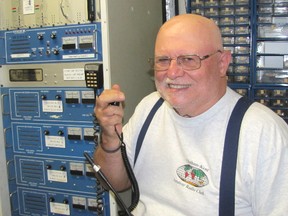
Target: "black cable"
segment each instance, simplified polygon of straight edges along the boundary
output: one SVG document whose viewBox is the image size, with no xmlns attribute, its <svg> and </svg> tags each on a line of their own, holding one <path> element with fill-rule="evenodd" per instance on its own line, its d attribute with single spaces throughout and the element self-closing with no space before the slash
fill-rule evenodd
<svg viewBox="0 0 288 216">
<path fill-rule="evenodd" d="M 86 152 L 84 152 L 84 155 L 93 168 L 93 169 L 103 181 L 107 186 L 114 194 L 117 199 L 116 200 L 119 206 L 121 207 L 122 211 L 119 211 L 119 215 L 122 216 L 133 216 L 131 213 L 136 207 L 138 205 L 140 194 L 137 180 L 132 169 L 129 161 L 128 158 L 126 150 L 126 145 L 124 142 L 123 137 L 123 133 L 119 134 L 115 126 L 114 128 L 116 133 L 121 143 L 121 153 L 124 165 L 129 179 L 131 183 L 132 198 L 131 205 L 127 208 L 125 204 L 121 198 L 118 193 L 109 182 L 105 176 L 100 169 L 100 167 L 95 164 L 94 164 L 93 160 L 90 155 Z M 95 115 L 94 116 L 94 122 L 93 120 L 94 126 L 94 140 L 95 144 L 99 142 L 99 137 L 100 125 L 98 125 L 98 122 Z M 119 106 L 120 102 L 114 102 L 109 105 L 112 105 Z M 101 95 L 97 92 L 97 88 L 95 91 L 95 95 Z"/>
<path fill-rule="evenodd" d="M 86 152 L 84 152 L 84 155 L 85 157 L 88 161 L 92 167 L 93 169 L 108 187 L 114 194 L 117 202 L 121 209 L 124 211 L 125 215 L 126 216 L 133 216 L 128 209 L 122 199 L 119 195 L 118 193 L 114 188 L 109 182 L 108 180 L 100 169 L 100 167 L 96 165 L 93 161 L 92 157 Z"/>
<path fill-rule="evenodd" d="M 131 213 L 136 207 L 138 205 L 140 194 L 137 180 L 132 169 L 129 161 L 128 158 L 126 150 L 126 145 L 124 142 L 123 137 L 123 133 L 119 134 L 115 126 L 115 131 L 121 143 L 121 152 L 123 160 L 127 173 L 129 179 L 131 183 L 132 197 L 131 205 L 128 208 Z"/>
</svg>

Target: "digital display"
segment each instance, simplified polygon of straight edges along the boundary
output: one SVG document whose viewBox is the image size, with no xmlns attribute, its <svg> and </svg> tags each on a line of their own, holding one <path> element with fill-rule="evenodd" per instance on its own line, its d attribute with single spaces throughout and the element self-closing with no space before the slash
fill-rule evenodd
<svg viewBox="0 0 288 216">
<path fill-rule="evenodd" d="M 10 69 L 9 72 L 9 77 L 11 82 L 24 82 L 39 81 L 43 81 L 43 70 L 41 69 Z"/>
</svg>

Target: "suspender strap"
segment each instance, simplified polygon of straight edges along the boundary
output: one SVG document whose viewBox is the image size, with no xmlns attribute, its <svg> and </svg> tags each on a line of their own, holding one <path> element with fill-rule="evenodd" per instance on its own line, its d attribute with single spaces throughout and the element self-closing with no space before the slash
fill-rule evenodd
<svg viewBox="0 0 288 216">
<path fill-rule="evenodd" d="M 219 216 L 233 216 L 235 211 L 235 180 L 236 172 L 237 156 L 239 136 L 241 124 L 244 115 L 246 111 L 253 102 L 244 97 L 241 97 L 238 101 L 233 110 L 227 127 L 224 147 L 223 154 L 222 166 L 221 175 L 220 186 L 219 209 Z"/>
<path fill-rule="evenodd" d="M 159 99 L 155 104 L 148 115 L 145 121 L 143 126 L 142 127 L 139 135 L 137 141 L 134 160 L 134 166 L 135 164 L 139 153 L 145 136 L 149 126 L 155 114 L 158 109 L 162 104 L 164 102 L 163 98 L 159 98 Z"/>
</svg>

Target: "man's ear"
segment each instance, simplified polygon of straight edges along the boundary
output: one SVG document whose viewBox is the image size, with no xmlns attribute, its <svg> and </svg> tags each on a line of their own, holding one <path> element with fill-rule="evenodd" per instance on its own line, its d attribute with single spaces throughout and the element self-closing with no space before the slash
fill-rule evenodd
<svg viewBox="0 0 288 216">
<path fill-rule="evenodd" d="M 232 56 L 230 50 L 226 50 L 222 51 L 220 58 L 220 62 L 219 67 L 220 67 L 219 69 L 221 76 L 225 76 L 227 75 L 227 71 L 232 59 Z"/>
</svg>

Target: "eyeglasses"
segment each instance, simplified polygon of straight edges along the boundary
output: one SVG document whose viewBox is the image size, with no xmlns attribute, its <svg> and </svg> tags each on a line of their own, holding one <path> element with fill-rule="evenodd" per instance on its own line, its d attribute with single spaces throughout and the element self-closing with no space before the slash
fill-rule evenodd
<svg viewBox="0 0 288 216">
<path fill-rule="evenodd" d="M 177 57 L 173 58 L 165 56 L 161 56 L 153 58 L 151 58 L 148 60 L 151 64 L 155 71 L 164 71 L 169 69 L 170 65 L 172 60 L 176 60 L 177 64 L 181 66 L 183 70 L 188 71 L 199 69 L 201 66 L 201 61 L 206 59 L 210 57 L 219 52 L 219 53 L 223 53 L 222 52 L 221 50 L 217 50 L 216 52 L 201 57 L 195 54 L 191 55 L 181 55 Z"/>
</svg>

